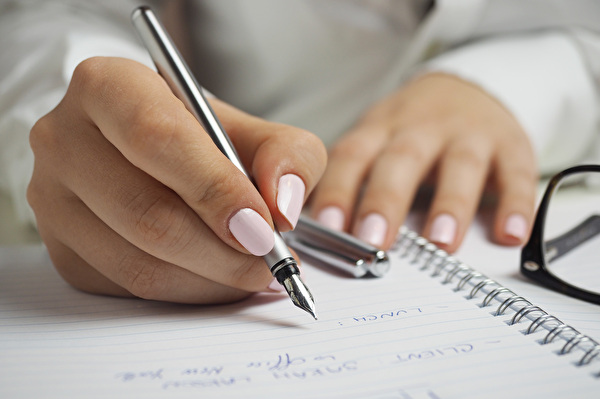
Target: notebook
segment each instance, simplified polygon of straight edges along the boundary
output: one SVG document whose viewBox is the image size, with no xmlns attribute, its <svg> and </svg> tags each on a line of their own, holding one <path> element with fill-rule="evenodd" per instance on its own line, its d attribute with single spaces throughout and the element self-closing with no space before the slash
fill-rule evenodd
<svg viewBox="0 0 600 399">
<path fill-rule="evenodd" d="M 234 304 L 218 306 L 193 306 L 88 295 L 68 287 L 55 272 L 43 248 L 1 250 L 0 276 L 0 398 L 242 398 L 263 397 L 340 398 L 440 398 L 519 397 L 571 398 L 595 396 L 600 386 L 600 346 L 590 337 L 582 334 L 518 295 L 437 248 L 406 228 L 389 254 L 392 265 L 390 272 L 382 278 L 355 279 L 337 271 L 306 264 L 303 273 L 317 301 L 318 322 L 293 306 L 284 294 L 261 294 Z"/>
</svg>

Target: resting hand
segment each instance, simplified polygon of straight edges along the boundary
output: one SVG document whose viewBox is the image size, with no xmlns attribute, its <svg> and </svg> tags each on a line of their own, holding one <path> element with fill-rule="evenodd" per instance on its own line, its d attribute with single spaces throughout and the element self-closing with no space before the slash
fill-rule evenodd
<svg viewBox="0 0 600 399">
<path fill-rule="evenodd" d="M 84 61 L 76 70 L 67 93 L 59 105 L 35 125 L 29 137 L 35 156 L 34 173 L 28 189 L 28 199 L 36 215 L 39 231 L 59 272 L 73 286 L 88 292 L 191 303 L 215 303 L 240 299 L 252 292 L 271 290 L 273 279 L 260 256 L 271 250 L 274 224 L 284 231 L 292 228 L 305 199 L 321 175 L 326 159 L 325 150 L 316 137 L 302 130 L 259 120 L 216 100 L 212 104 L 260 191 L 222 155 L 198 123 L 155 72 L 133 61 L 114 58 L 95 58 Z"/>
<path fill-rule="evenodd" d="M 331 150 L 327 170 L 315 192 L 312 207 L 313 216 L 333 228 L 348 230 L 363 239 L 383 248 L 389 248 L 407 214 L 419 185 L 430 173 L 436 177 L 436 190 L 424 228 L 424 236 L 450 252 L 458 248 L 472 219 L 489 176 L 493 177 L 499 200 L 494 225 L 494 236 L 498 243 L 520 245 L 528 235 L 533 214 L 537 176 L 534 156 L 528 138 L 513 116 L 495 100 L 479 88 L 454 77 L 442 74 L 429 74 L 418 78 L 371 108 L 353 129 L 340 139 Z"/>
</svg>

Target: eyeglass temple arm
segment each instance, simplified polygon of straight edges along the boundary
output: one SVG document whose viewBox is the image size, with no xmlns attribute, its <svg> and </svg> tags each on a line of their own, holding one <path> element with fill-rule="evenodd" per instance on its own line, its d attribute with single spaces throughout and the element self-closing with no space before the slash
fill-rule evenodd
<svg viewBox="0 0 600 399">
<path fill-rule="evenodd" d="M 564 255 L 600 233 L 600 215 L 592 215 L 570 230 L 559 236 L 545 242 L 546 261 L 550 262 Z"/>
</svg>

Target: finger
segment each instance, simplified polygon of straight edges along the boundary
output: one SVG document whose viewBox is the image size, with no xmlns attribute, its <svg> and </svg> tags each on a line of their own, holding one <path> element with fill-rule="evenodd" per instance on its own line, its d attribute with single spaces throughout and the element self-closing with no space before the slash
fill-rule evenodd
<svg viewBox="0 0 600 399">
<path fill-rule="evenodd" d="M 312 133 L 290 126 L 269 122 L 249 115 L 217 100 L 212 100 L 213 106 L 217 114 L 223 114 L 222 123 L 236 147 L 245 149 L 240 154 L 244 163 L 252 175 L 265 201 L 276 224 L 282 232 L 294 228 L 304 203 L 322 175 L 327 161 L 326 150 L 321 140 Z"/>
<path fill-rule="evenodd" d="M 127 264 L 144 265 L 144 258 L 137 263 L 130 261 L 142 257 L 137 251 L 148 254 L 150 264 L 167 264 L 171 266 L 157 270 L 171 270 L 177 265 L 177 277 L 185 270 L 194 275 L 202 276 L 223 285 L 246 291 L 262 291 L 273 279 L 262 259 L 236 251 L 221 241 L 179 197 L 139 170 L 130 165 L 121 157 L 111 157 L 103 171 L 76 163 L 68 163 L 73 167 L 54 169 L 54 165 L 63 165 L 51 158 L 63 155 L 58 150 L 55 155 L 50 145 L 50 156 L 36 158 L 36 165 L 28 193 L 28 197 L 40 225 L 51 230 L 53 236 L 75 251 L 103 274 L 110 278 L 110 274 L 96 265 L 106 261 L 101 253 L 81 254 L 99 248 L 107 253 L 126 254 L 136 250 L 136 257 L 130 256 L 121 262 L 113 257 L 105 268 L 130 260 Z M 60 176 L 74 183 L 82 194 L 82 198 L 92 206 L 94 213 L 70 192 L 65 193 L 58 182 L 52 182 L 52 176 Z M 96 162 L 93 156 L 101 157 L 107 155 L 98 144 L 90 154 L 81 153 L 90 162 Z M 110 220 L 117 230 L 103 220 Z M 133 236 L 133 241 L 124 239 L 128 235 Z M 164 272 L 164 279 L 170 277 Z M 102 215 L 102 220 L 95 215 Z M 75 177 L 72 181 L 69 174 Z"/>
<path fill-rule="evenodd" d="M 268 253 L 273 247 L 272 221 L 266 204 L 254 186 L 217 148 L 195 119 L 175 97 L 157 74 L 143 65 L 127 60 L 97 58 L 88 60 L 79 65 L 73 77 L 72 94 L 67 94 L 71 106 L 79 104 L 83 117 L 89 116 L 91 124 L 98 126 L 103 135 L 133 164 L 176 192 L 222 240 L 238 250 L 260 255 Z"/>
<path fill-rule="evenodd" d="M 151 256 L 132 245 L 112 231 L 74 198 L 68 209 L 70 214 L 77 217 L 78 223 L 66 225 L 64 215 L 60 215 L 44 225 L 43 231 L 52 230 L 52 234 L 44 234 L 54 264 L 61 275 L 74 287 L 88 292 L 122 296 L 134 295 L 141 298 L 183 303 L 218 303 L 235 301 L 250 295 L 248 291 L 223 285 Z M 267 284 L 260 291 L 268 291 Z M 216 260 L 207 257 L 208 262 Z"/>
<path fill-rule="evenodd" d="M 93 294 L 126 297 L 133 297 L 134 295 L 109 279 L 92 267 L 73 251 L 54 238 L 52 235 L 40 232 L 53 264 L 63 279 L 72 286 L 79 290 Z"/>
<path fill-rule="evenodd" d="M 335 230 L 349 230 L 351 219 L 355 209 L 355 205 L 363 182 L 371 166 L 389 137 L 389 129 L 383 126 L 368 125 L 358 127 L 339 140 L 332 149 L 329 155 L 327 168 L 312 197 L 311 212 L 314 219 Z"/>
<path fill-rule="evenodd" d="M 438 179 L 435 193 L 423 234 L 430 240 L 446 251 L 453 252 L 458 248 L 475 214 L 487 177 L 493 151 L 493 141 L 482 135 L 473 134 L 449 143 L 440 161 Z"/>
<path fill-rule="evenodd" d="M 396 133 L 374 163 L 367 180 L 364 195 L 361 201 L 356 214 L 356 221 L 353 231 L 360 238 L 382 248 L 389 248 L 395 239 L 399 228 L 405 218 L 420 183 L 431 167 L 441 148 L 441 142 L 435 138 L 435 133 L 427 128 L 406 128 Z"/>
<path fill-rule="evenodd" d="M 70 285 L 79 290 L 93 294 L 123 297 L 138 297 L 144 299 L 193 304 L 215 304 L 233 302 L 249 296 L 250 292 L 233 289 L 184 271 L 179 278 L 176 273 L 172 273 L 167 269 L 174 266 L 162 264 L 155 259 L 151 259 L 141 253 L 139 259 L 132 255 L 135 263 L 125 266 L 124 262 L 119 264 L 123 269 L 116 272 L 104 263 L 122 261 L 113 256 L 105 257 L 98 265 L 102 271 L 106 272 L 112 277 L 116 274 L 115 278 L 123 287 L 114 282 L 102 274 L 69 248 L 56 241 L 51 240 L 48 250 L 54 265 L 59 273 Z M 169 275 L 169 280 L 160 280 L 164 275 Z"/>
<path fill-rule="evenodd" d="M 538 180 L 535 158 L 530 144 L 525 142 L 520 143 L 512 142 L 507 143 L 499 149 L 495 164 L 496 168 L 495 173 L 499 194 L 499 201 L 494 224 L 494 237 L 498 243 L 506 245 L 523 245 L 529 236 L 534 217 L 535 210 L 536 184 Z"/>
</svg>

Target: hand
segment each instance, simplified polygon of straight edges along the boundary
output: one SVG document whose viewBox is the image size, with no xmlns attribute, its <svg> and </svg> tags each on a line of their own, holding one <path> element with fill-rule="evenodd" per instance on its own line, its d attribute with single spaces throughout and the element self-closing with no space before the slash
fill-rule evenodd
<svg viewBox="0 0 600 399">
<path fill-rule="evenodd" d="M 303 203 L 325 168 L 326 154 L 320 140 L 306 131 L 254 118 L 215 99 L 212 104 L 262 194 L 216 147 L 200 125 L 155 72 L 133 61 L 114 58 L 94 58 L 85 61 L 76 69 L 67 93 L 59 105 L 33 127 L 30 138 L 35 157 L 35 167 L 28 191 L 28 199 L 36 215 L 39 231 L 60 274 L 72 285 L 87 292 L 190 303 L 213 303 L 237 300 L 253 292 L 274 290 L 273 279 L 261 257 L 273 247 L 273 225 L 288 231 L 296 222 Z"/>
<path fill-rule="evenodd" d="M 313 216 L 333 228 L 349 230 L 359 237 L 383 248 L 387 248 L 392 244 L 422 181 L 433 171 L 436 178 L 436 190 L 422 234 L 450 253 L 458 248 L 475 213 L 488 177 L 492 177 L 499 197 L 494 226 L 494 236 L 498 243 L 510 245 L 521 244 L 528 236 L 533 217 L 537 174 L 535 160 L 528 138 L 512 115 L 496 101 L 481 89 L 452 76 L 441 74 L 429 74 L 415 80 L 371 108 L 353 129 L 340 139 L 331 150 L 327 171 L 315 191 L 312 207 Z"/>
</svg>

